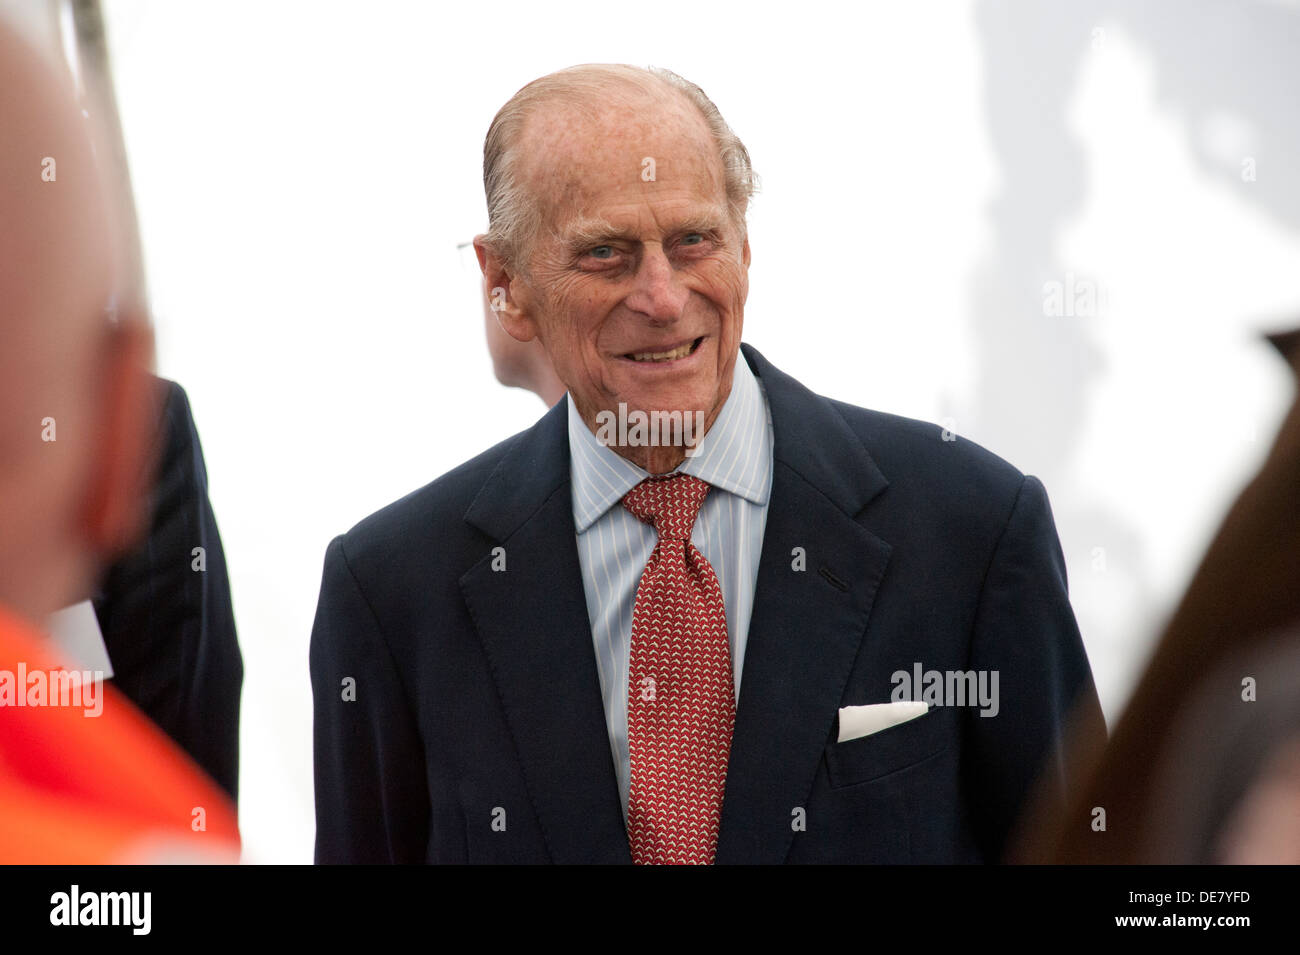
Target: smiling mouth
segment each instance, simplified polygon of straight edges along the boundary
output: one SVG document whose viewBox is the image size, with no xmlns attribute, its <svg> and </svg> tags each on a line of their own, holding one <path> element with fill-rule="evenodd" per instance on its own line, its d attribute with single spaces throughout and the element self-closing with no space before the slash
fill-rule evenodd
<svg viewBox="0 0 1300 955">
<path fill-rule="evenodd" d="M 703 341 L 704 336 L 692 340 L 667 351 L 644 351 L 624 354 L 624 358 L 635 362 L 656 363 L 670 362 L 687 357 L 695 352 Z"/>
</svg>

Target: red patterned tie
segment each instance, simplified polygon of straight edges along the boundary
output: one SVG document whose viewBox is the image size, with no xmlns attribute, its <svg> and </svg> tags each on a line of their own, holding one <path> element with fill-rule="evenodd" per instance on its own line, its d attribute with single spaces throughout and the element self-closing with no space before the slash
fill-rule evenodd
<svg viewBox="0 0 1300 955">
<path fill-rule="evenodd" d="M 691 530 L 711 485 L 693 476 L 678 474 L 672 477 L 647 479 L 627 493 L 622 503 L 638 519 L 654 526 L 659 537 L 640 580 L 634 603 L 629 669 L 628 731 L 631 771 L 627 826 L 633 859 L 636 864 L 710 864 L 714 861 L 734 719 L 734 684 L 724 604 L 717 576 L 704 556 L 690 541 Z"/>
</svg>

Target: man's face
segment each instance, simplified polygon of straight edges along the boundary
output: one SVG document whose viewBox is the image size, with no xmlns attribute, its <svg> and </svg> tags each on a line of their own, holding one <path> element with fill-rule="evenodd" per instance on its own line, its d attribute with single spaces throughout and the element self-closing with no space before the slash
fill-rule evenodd
<svg viewBox="0 0 1300 955">
<path fill-rule="evenodd" d="M 541 204 L 543 229 L 529 248 L 523 274 L 512 277 L 509 293 L 519 317 L 509 328 L 540 337 L 583 418 L 594 429 L 597 412 L 626 410 L 703 412 L 707 429 L 728 397 L 742 329 L 750 250 L 740 227 L 729 215 L 721 162 L 703 119 L 683 99 L 667 93 L 662 100 L 602 106 L 596 121 L 558 105 L 540 110 L 524 130 L 526 181 Z M 651 471 L 672 469 L 681 459 L 680 449 L 617 449 Z"/>
</svg>

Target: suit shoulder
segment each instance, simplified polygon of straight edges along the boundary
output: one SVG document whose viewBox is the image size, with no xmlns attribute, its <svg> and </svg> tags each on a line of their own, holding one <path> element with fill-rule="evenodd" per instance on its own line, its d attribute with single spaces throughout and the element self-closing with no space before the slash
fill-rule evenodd
<svg viewBox="0 0 1300 955">
<path fill-rule="evenodd" d="M 962 489 L 985 501 L 1018 492 L 1026 477 L 1022 471 L 995 453 L 963 436 L 949 431 L 939 424 L 856 406 L 832 399 L 827 399 L 858 437 L 891 483 L 902 481 L 934 482 L 949 491 Z"/>
<path fill-rule="evenodd" d="M 468 528 L 462 518 L 484 482 L 524 432 L 520 432 L 456 467 L 424 486 L 387 505 L 363 519 L 341 536 L 345 552 L 350 562 L 369 558 L 390 559 L 393 554 L 424 546 L 437 535 L 445 535 L 450 528 Z"/>
</svg>

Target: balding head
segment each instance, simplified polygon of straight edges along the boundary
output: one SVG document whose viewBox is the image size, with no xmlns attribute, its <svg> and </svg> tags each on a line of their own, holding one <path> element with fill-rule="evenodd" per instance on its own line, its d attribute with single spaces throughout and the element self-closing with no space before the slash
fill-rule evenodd
<svg viewBox="0 0 1300 955">
<path fill-rule="evenodd" d="M 92 124 L 80 111 L 66 71 L 36 51 L 0 21 L 0 305 L 0 602 L 34 618 L 88 595 L 97 565 L 127 544 L 141 514 L 139 496 L 150 411 L 146 378 L 150 337 L 132 302 L 118 302 L 116 319 L 109 309 L 120 292 L 117 229 L 97 165 Z"/>
<path fill-rule="evenodd" d="M 475 247 L 503 329 L 518 342 L 539 340 L 583 421 L 604 442 L 601 419 L 631 412 L 692 424 L 697 439 L 708 432 L 729 395 L 743 327 L 750 252 L 744 216 L 754 183 L 747 152 L 700 89 L 671 73 L 620 66 L 582 66 L 547 76 L 525 87 L 498 112 L 485 145 L 485 178 L 490 218 L 490 233 L 475 238 Z M 645 442 L 633 434 L 610 447 L 648 472 L 664 473 L 679 465 L 691 443 L 683 426 Z"/>
<path fill-rule="evenodd" d="M 544 215 L 539 203 L 530 157 L 548 159 L 555 136 L 577 121 L 661 122 L 665 115 L 688 116 L 690 124 L 700 126 L 721 170 L 730 211 L 743 232 L 745 214 L 757 182 L 746 147 L 700 87 L 670 70 L 618 64 L 584 64 L 557 71 L 526 84 L 498 111 L 490 127 L 484 144 L 484 183 L 490 226 L 483 240 L 508 262 L 523 268 L 528 246 L 543 225 Z"/>
</svg>

